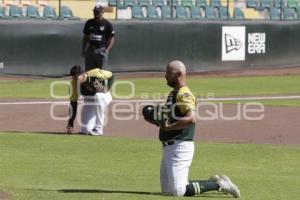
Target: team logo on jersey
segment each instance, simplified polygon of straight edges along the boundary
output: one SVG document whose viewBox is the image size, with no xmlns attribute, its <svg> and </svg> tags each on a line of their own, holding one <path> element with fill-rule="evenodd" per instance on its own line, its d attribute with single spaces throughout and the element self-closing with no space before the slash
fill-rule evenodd
<svg viewBox="0 0 300 200">
<path fill-rule="evenodd" d="M 100 31 L 104 31 L 105 27 L 104 26 L 100 26 Z"/>
</svg>

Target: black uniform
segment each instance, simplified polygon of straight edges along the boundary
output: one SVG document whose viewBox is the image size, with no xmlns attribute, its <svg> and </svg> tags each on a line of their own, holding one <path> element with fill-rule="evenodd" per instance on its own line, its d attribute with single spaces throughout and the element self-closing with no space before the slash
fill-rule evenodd
<svg viewBox="0 0 300 200">
<path fill-rule="evenodd" d="M 95 67 L 96 66 L 102 66 L 102 67 L 106 64 L 107 60 L 107 54 L 106 49 L 108 45 L 109 40 L 115 35 L 115 32 L 111 23 L 107 20 L 103 18 L 100 21 L 93 19 L 88 20 L 85 24 L 83 31 L 84 34 L 88 35 L 89 39 L 88 47 L 85 59 L 85 71 L 87 71 Z"/>
</svg>

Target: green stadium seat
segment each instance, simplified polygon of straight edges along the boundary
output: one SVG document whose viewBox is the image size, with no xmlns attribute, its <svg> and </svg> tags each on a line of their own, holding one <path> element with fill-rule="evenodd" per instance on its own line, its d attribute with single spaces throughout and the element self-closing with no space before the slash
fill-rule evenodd
<svg viewBox="0 0 300 200">
<path fill-rule="evenodd" d="M 206 0 L 197 0 L 195 1 L 197 6 L 201 7 L 205 7 L 204 8 L 208 5 L 207 4 Z"/>
<path fill-rule="evenodd" d="M 182 6 L 188 7 L 192 7 L 194 5 L 193 0 L 182 0 L 181 2 Z"/>
<path fill-rule="evenodd" d="M 5 7 L 0 6 L 0 19 L 8 18 L 8 16 L 6 16 L 5 11 Z"/>
<path fill-rule="evenodd" d="M 137 2 L 133 0 L 124 0 L 123 2 L 123 6 L 127 7 L 130 6 L 131 6 L 131 7 L 135 5 L 136 6 L 137 6 Z"/>
<path fill-rule="evenodd" d="M 280 20 L 281 18 L 281 9 L 279 8 L 274 7 L 270 9 L 270 19 L 273 20 Z"/>
<path fill-rule="evenodd" d="M 243 11 L 239 8 L 234 8 L 233 14 L 233 18 L 236 19 L 240 20 L 245 19 L 245 17 Z"/>
<path fill-rule="evenodd" d="M 151 5 L 151 4 L 150 0 L 138 0 L 138 4 L 141 6 L 147 6 Z"/>
<path fill-rule="evenodd" d="M 177 0 L 169 0 L 168 3 L 169 6 L 175 6 L 173 7 L 180 6 L 181 6 L 181 2 Z"/>
<path fill-rule="evenodd" d="M 11 5 L 9 9 L 9 16 L 15 18 L 23 18 L 22 11 L 21 7 L 15 5 Z"/>
<path fill-rule="evenodd" d="M 262 0 L 261 3 L 261 7 L 264 8 L 268 8 L 269 9 L 273 7 L 273 0 Z"/>
<path fill-rule="evenodd" d="M 220 17 L 219 18 L 224 20 L 225 19 L 231 18 L 228 16 L 228 12 L 227 7 L 221 6 L 219 9 L 219 13 Z"/>
<path fill-rule="evenodd" d="M 162 6 L 162 18 L 168 19 L 172 18 L 171 7 L 166 5 L 164 6 Z"/>
<path fill-rule="evenodd" d="M 200 7 L 196 6 L 192 6 L 191 9 L 191 18 L 194 19 L 203 19 L 203 18 L 200 11 Z"/>
<path fill-rule="evenodd" d="M 284 6 L 284 1 L 282 0 L 274 0 L 274 7 L 279 8 L 285 7 Z"/>
<path fill-rule="evenodd" d="M 190 17 L 188 15 L 186 9 L 184 6 L 177 6 L 176 9 L 176 18 L 179 19 L 186 19 Z"/>
<path fill-rule="evenodd" d="M 220 0 L 211 0 L 210 2 L 210 6 L 215 7 L 220 7 L 221 5 Z"/>
<path fill-rule="evenodd" d="M 260 1 L 258 0 L 247 0 L 246 2 L 246 6 L 249 8 L 254 8 L 257 9 L 255 8 L 260 7 Z"/>
<path fill-rule="evenodd" d="M 113 7 L 117 6 L 117 3 L 120 4 L 121 4 L 120 0 L 108 0 L 108 5 Z M 119 2 L 117 2 L 117 1 L 118 1 Z"/>
<path fill-rule="evenodd" d="M 151 5 L 147 7 L 147 12 L 149 20 L 150 19 L 158 19 L 159 17 L 155 6 Z"/>
<path fill-rule="evenodd" d="M 57 15 L 53 7 L 48 5 L 44 7 L 44 13 L 43 11 L 44 17 L 52 19 L 57 18 Z"/>
<path fill-rule="evenodd" d="M 205 17 L 208 19 L 218 19 L 219 17 L 219 15 L 215 8 L 211 6 L 207 6 L 205 9 Z"/>
<path fill-rule="evenodd" d="M 132 18 L 137 19 L 146 19 L 146 18 L 143 14 L 140 6 L 138 6 L 134 5 L 132 8 Z"/>
<path fill-rule="evenodd" d="M 285 20 L 296 20 L 297 18 L 297 14 L 294 8 L 293 8 L 288 7 L 284 9 L 284 11 L 283 15 Z"/>
<path fill-rule="evenodd" d="M 287 7 L 292 8 L 297 8 L 298 6 L 298 0 L 288 0 L 287 3 Z"/>
<path fill-rule="evenodd" d="M 162 0 L 152 0 L 152 4 L 156 6 L 161 6 L 165 5 L 164 1 Z"/>
<path fill-rule="evenodd" d="M 26 11 L 26 16 L 30 18 L 41 18 L 38 11 L 37 7 L 32 5 L 28 5 Z"/>
<path fill-rule="evenodd" d="M 81 18 L 77 17 L 74 17 L 72 10 L 67 6 L 61 6 L 61 18 L 64 19 L 78 20 Z"/>
</svg>

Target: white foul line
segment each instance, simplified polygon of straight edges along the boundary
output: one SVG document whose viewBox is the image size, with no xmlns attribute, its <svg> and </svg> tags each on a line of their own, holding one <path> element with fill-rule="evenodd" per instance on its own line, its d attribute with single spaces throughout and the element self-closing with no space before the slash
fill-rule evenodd
<svg viewBox="0 0 300 200">
<path fill-rule="evenodd" d="M 227 101 L 246 100 L 271 100 L 290 99 L 300 99 L 300 96 L 272 96 L 266 97 L 268 96 L 263 96 L 261 97 L 235 97 L 229 98 L 211 98 L 197 99 L 197 101 Z M 51 104 L 67 104 L 70 102 L 68 101 L 28 101 L 24 102 L 0 102 L 0 105 L 32 105 Z M 127 100 L 113 100 L 113 103 L 127 103 L 125 102 L 132 103 L 157 102 L 165 102 L 165 100 L 153 99 L 135 99 L 129 99 Z"/>
</svg>

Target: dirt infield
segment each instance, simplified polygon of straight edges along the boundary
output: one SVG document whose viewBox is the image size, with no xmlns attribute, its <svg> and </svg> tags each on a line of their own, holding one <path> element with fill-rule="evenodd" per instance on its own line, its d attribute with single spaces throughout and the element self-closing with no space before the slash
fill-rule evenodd
<svg viewBox="0 0 300 200">
<path fill-rule="evenodd" d="M 244 118 L 237 120 L 226 120 L 222 119 L 208 120 L 198 120 L 196 128 L 196 140 L 207 141 L 245 143 L 293 144 L 296 145 L 300 144 L 300 108 L 282 107 L 265 107 L 264 116 L 262 120 L 248 120 Z M 55 120 L 50 116 L 51 104 L 37 104 L 35 105 L 0 105 L 0 131 L 38 132 L 58 134 L 63 134 L 67 119 L 68 109 L 67 105 L 54 108 L 54 115 L 59 118 L 66 118 L 63 120 Z M 112 115 L 115 104 L 111 104 L 109 108 L 108 124 L 105 128 L 105 134 L 109 136 L 125 136 L 137 138 L 157 138 L 158 128 L 147 123 L 143 120 L 139 110 L 130 111 L 123 113 L 119 113 L 117 117 Z M 300 75 L 300 67 L 291 67 L 293 68 L 259 69 L 220 71 L 197 73 L 196 76 L 207 77 L 233 77 L 237 76 L 284 75 Z M 162 75 L 162 73 L 124 73 L 118 76 L 123 78 L 142 77 L 153 77 L 153 75 Z M 237 105 L 224 105 L 224 116 L 235 116 L 237 112 Z M 36 78 L 30 77 L 18 77 L 6 76 L 0 78 L 0 80 L 30 80 Z M 13 101 L 10 99 L 2 99 L 0 102 L 8 102 Z M 121 120 L 117 118 L 128 118 L 133 116 L 133 119 L 127 120 Z M 75 132 L 79 132 L 78 123 L 75 127 Z M 198 112 L 205 112 L 205 107 Z M 26 99 L 27 102 L 31 100 Z"/>
<path fill-rule="evenodd" d="M 8 196 L 7 193 L 5 193 L 1 191 L 0 192 L 0 200 L 4 200 L 7 199 Z"/>
<path fill-rule="evenodd" d="M 243 118 L 232 120 L 217 119 L 213 120 L 198 120 L 196 128 L 196 140 L 201 141 L 230 142 L 236 143 L 283 144 L 291 144 L 295 145 L 300 144 L 300 108 L 280 107 L 265 107 L 264 116 L 262 120 L 248 120 Z M 58 134 L 63 134 L 67 119 L 55 120 L 50 116 L 51 105 L 47 104 L 39 105 L 0 105 L 0 131 L 38 132 Z M 125 136 L 137 138 L 157 138 L 158 128 L 145 122 L 140 114 L 140 110 L 127 111 L 122 113 L 118 112 L 113 115 L 113 109 L 116 110 L 116 103 L 112 103 L 109 108 L 108 121 L 105 131 L 106 136 Z M 58 106 L 53 109 L 54 116 L 58 118 L 66 118 L 68 113 L 67 103 L 65 106 Z M 237 105 L 224 105 L 223 115 L 229 117 L 236 116 L 238 110 Z M 79 127 L 77 123 L 75 127 L 75 132 L 79 132 Z M 199 112 L 205 112 L 209 109 L 204 107 Z M 131 103 L 135 108 L 139 106 Z"/>
</svg>

